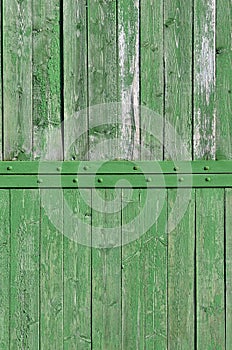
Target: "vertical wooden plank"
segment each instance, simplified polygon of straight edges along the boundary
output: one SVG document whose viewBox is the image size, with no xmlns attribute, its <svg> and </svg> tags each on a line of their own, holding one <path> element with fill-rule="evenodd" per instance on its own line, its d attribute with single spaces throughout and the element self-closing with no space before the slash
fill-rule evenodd
<svg viewBox="0 0 232 350">
<path fill-rule="evenodd" d="M 195 349 L 194 338 L 194 327 L 195 321 L 194 316 L 195 312 L 194 305 L 194 288 L 195 246 L 195 194 L 193 190 L 188 207 L 182 219 L 173 231 L 169 232 L 168 239 L 168 325 L 168 349 Z M 181 189 L 182 194 L 176 198 L 177 190 L 171 188 L 168 192 L 168 210 L 170 213 L 174 206 L 176 211 L 180 211 L 182 198 L 188 194 L 189 189 Z"/>
<path fill-rule="evenodd" d="M 231 70 L 232 62 L 231 39 L 232 13 L 232 4 L 230 0 L 218 0 L 217 3 L 216 13 L 217 17 L 216 22 L 216 104 L 217 126 L 216 158 L 217 159 L 232 159 L 232 136 L 231 138 L 232 122 L 230 116 L 232 108 L 232 86 L 231 88 L 232 74 Z"/>
<path fill-rule="evenodd" d="M 197 347 L 201 349 L 225 349 L 225 320 L 224 297 L 224 189 L 214 189 L 196 189 L 196 265 L 197 309 Z"/>
<path fill-rule="evenodd" d="M 93 349 L 117 349 L 121 348 L 121 189 L 114 190 L 104 189 L 97 192 L 93 191 L 92 203 L 92 207 L 97 209 L 93 210 L 92 223 L 92 238 L 93 242 L 92 255 L 92 329 Z M 97 241 L 95 237 L 99 229 L 101 242 Z M 117 211 L 114 205 L 115 196 L 117 196 Z M 99 244 L 100 248 L 94 247 L 94 243 Z M 113 229 L 113 233 L 107 230 Z"/>
<path fill-rule="evenodd" d="M 140 54 L 140 60 L 141 102 L 140 100 L 141 105 L 157 113 L 163 118 L 164 98 L 163 89 L 164 79 L 163 68 L 164 70 L 163 54 L 163 0 L 156 1 L 152 0 L 150 1 L 141 1 L 141 8 L 140 23 L 141 31 Z M 141 143 L 142 147 L 141 152 L 141 160 L 150 159 L 163 160 L 163 143 L 156 140 L 155 135 L 149 135 L 149 126 L 143 114 L 143 108 L 141 111 Z M 159 139 L 163 141 L 163 124 L 157 128 L 156 126 L 158 122 L 152 118 L 152 123 L 157 133 L 159 129 L 160 131 Z M 145 152 L 148 148 L 149 153 Z"/>
<path fill-rule="evenodd" d="M 11 190 L 11 267 L 10 278 L 11 282 L 10 299 L 10 348 L 15 349 L 39 349 L 39 233 L 40 211 L 39 190 L 19 190 Z"/>
<path fill-rule="evenodd" d="M 225 288 L 226 294 L 225 292 L 226 303 L 225 307 L 226 307 L 226 349 L 232 348 L 232 336 L 231 332 L 232 326 L 232 258 L 231 256 L 232 238 L 231 232 L 232 228 L 232 189 L 226 189 L 225 192 L 226 200 L 225 204 L 226 208 L 225 213 Z"/>
<path fill-rule="evenodd" d="M 87 87 L 88 81 L 88 73 L 87 60 L 88 56 L 87 37 L 88 28 L 86 0 L 82 0 L 78 1 L 74 0 L 63 0 L 63 20 L 64 72 L 64 155 L 66 160 L 72 160 L 79 159 L 83 160 L 88 159 L 88 118 L 87 111 L 84 111 L 87 107 L 88 95 Z M 70 140 L 70 127 L 77 129 L 76 134 L 81 130 L 84 134 L 77 140 Z M 81 110 L 81 118 L 79 118 L 77 123 L 73 122 L 74 115 Z"/>
<path fill-rule="evenodd" d="M 122 194 L 122 349 L 142 349 L 145 347 L 144 326 L 144 314 L 145 308 L 143 294 L 144 292 L 143 287 L 143 268 L 144 262 L 141 258 L 142 244 L 141 238 L 134 241 L 132 237 L 136 234 L 137 227 L 132 224 L 126 225 L 131 222 L 138 216 L 143 205 L 143 197 L 144 193 L 140 190 L 123 189 Z M 134 194 L 130 194 L 132 190 Z M 126 242 L 131 242 L 127 244 Z"/>
<path fill-rule="evenodd" d="M 3 103 L 2 99 L 3 95 L 3 66 L 2 68 L 3 56 L 2 48 L 3 46 L 3 36 L 2 29 L 3 27 L 2 22 L 3 4 L 1 1 L 0 6 L 0 76 L 1 74 L 0 81 L 0 160 L 2 160 L 3 152 L 2 146 L 3 144 L 3 122 L 2 124 L 3 118 Z"/>
<path fill-rule="evenodd" d="M 164 47 L 165 69 L 165 120 L 173 126 L 175 131 L 181 138 L 181 145 L 176 137 L 170 139 L 169 132 L 169 128 L 165 124 L 165 131 L 164 142 L 165 148 L 164 159 L 170 159 L 170 150 L 174 155 L 176 160 L 191 160 L 186 158 L 186 149 L 191 156 L 192 150 L 192 38 L 192 0 L 187 2 L 183 0 L 169 0 L 164 2 Z"/>
<path fill-rule="evenodd" d="M 117 127 L 113 126 L 111 122 L 107 125 L 108 120 L 106 112 L 107 104 L 113 102 L 117 101 L 117 79 L 116 70 L 117 66 L 116 30 L 116 0 L 105 1 L 100 2 L 96 0 L 88 1 L 88 67 L 89 107 L 99 104 L 103 104 L 97 115 L 90 108 L 89 119 L 89 124 L 91 127 L 93 121 L 99 121 L 100 125 L 104 120 L 104 124 L 89 129 L 89 149 L 90 151 L 89 158 L 94 160 L 101 159 L 111 159 L 116 157 L 118 147 L 110 141 L 112 139 L 117 138 Z M 115 124 L 117 121 L 117 107 L 113 112 L 115 115 Z M 96 144 L 101 143 L 96 152 Z M 105 140 L 109 141 L 104 144 Z"/>
<path fill-rule="evenodd" d="M 215 52 L 215 22 L 216 0 L 195 0 L 194 5 L 194 74 L 193 78 L 194 84 L 194 159 L 215 159 L 216 118 L 215 109 Z"/>
<path fill-rule="evenodd" d="M 144 298 L 144 327 L 145 349 L 167 349 L 167 234 L 166 230 L 167 214 L 167 206 L 166 189 L 165 192 L 165 202 L 162 203 L 160 190 L 150 188 L 152 199 L 154 205 L 148 207 L 147 212 L 149 216 L 155 218 L 157 213 L 155 211 L 156 209 L 160 213 L 157 219 L 152 226 L 142 237 L 142 244 L 140 262 L 140 276 L 144 292 L 141 298 Z M 146 219 L 144 222 L 144 227 L 146 224 Z"/>
<path fill-rule="evenodd" d="M 31 0 L 3 0 L 3 52 L 4 58 L 3 62 L 4 80 L 4 160 L 30 160 L 32 152 L 32 4 Z"/>
<path fill-rule="evenodd" d="M 64 192 L 64 349 L 91 349 L 91 260 L 91 209 L 83 200 L 81 195 L 84 191 L 86 197 L 89 198 L 91 204 L 91 190 L 82 190 L 81 194 L 79 190 L 73 189 L 66 189 Z M 79 235 L 87 245 L 82 245 L 78 239 Z M 87 226 L 82 226 L 77 222 L 79 220 Z"/>
<path fill-rule="evenodd" d="M 33 2 L 33 50 L 32 54 L 33 64 L 33 149 L 33 156 L 35 160 L 46 158 L 46 154 L 49 150 L 49 139 L 55 136 L 51 135 L 53 128 L 59 129 L 59 139 L 56 141 L 62 146 L 61 131 L 61 113 L 64 113 L 61 109 L 61 87 L 60 56 L 62 54 L 60 44 L 60 35 L 62 35 L 60 28 L 60 1 L 56 0 L 39 0 Z M 50 159 L 58 160 L 62 159 L 62 147 L 53 150 L 53 158 L 50 151 Z"/>
<path fill-rule="evenodd" d="M 140 61 L 139 56 L 140 34 L 140 25 L 139 21 L 140 17 L 140 0 L 118 0 L 118 63 L 119 67 L 118 80 L 119 100 L 122 106 L 121 109 L 120 121 L 122 125 L 120 132 L 122 155 L 124 159 L 140 159 L 140 114 L 139 110 L 140 100 L 139 93 L 140 95 L 140 78 L 139 69 Z"/>
<path fill-rule="evenodd" d="M 42 203 L 46 203 L 46 211 L 42 207 L 41 214 L 41 227 L 40 250 L 40 346 L 45 349 L 50 347 L 51 345 L 56 349 L 63 349 L 63 219 L 63 198 L 61 190 L 51 189 L 42 189 L 41 192 Z M 51 212 L 53 213 L 53 217 L 59 218 L 60 228 L 54 227 L 54 226 L 50 219 Z"/>
<path fill-rule="evenodd" d="M 1 294 L 0 303 L 0 348 L 4 350 L 9 349 L 9 305 L 10 301 L 9 294 L 10 287 L 9 283 L 10 265 L 10 207 L 9 190 L 0 190 L 0 210 L 1 214 L 0 237 L 0 296 Z"/>
</svg>

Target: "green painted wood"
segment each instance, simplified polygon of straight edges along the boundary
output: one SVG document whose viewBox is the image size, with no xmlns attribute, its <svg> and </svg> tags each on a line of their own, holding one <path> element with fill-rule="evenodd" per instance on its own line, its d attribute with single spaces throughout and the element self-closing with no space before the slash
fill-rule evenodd
<svg viewBox="0 0 232 350">
<path fill-rule="evenodd" d="M 164 66 L 163 61 L 163 1 L 152 1 L 141 1 L 140 28 L 141 26 L 140 43 L 140 77 L 141 85 L 140 89 L 141 97 L 141 105 L 146 107 L 150 110 L 154 111 L 163 117 L 164 100 L 163 89 L 164 80 L 163 71 Z M 163 144 L 158 141 L 147 132 L 144 131 L 151 129 L 144 120 L 143 110 L 141 110 L 141 159 L 156 159 L 163 160 Z M 159 139 L 163 139 L 163 124 L 155 128 L 157 133 L 159 132 Z M 157 122 L 152 119 L 155 127 Z"/>
<path fill-rule="evenodd" d="M 183 0 L 170 0 L 164 2 L 164 49 L 165 71 L 165 83 L 164 87 L 165 95 L 165 118 L 166 122 L 164 126 L 164 147 L 164 159 L 185 160 L 191 160 L 192 146 L 192 54 L 192 5 L 192 0 L 187 2 Z M 170 130 L 168 123 L 174 127 L 175 131 L 181 137 L 181 142 L 176 138 L 170 137 Z M 169 154 L 171 150 L 172 155 Z M 189 154 L 185 151 L 187 150 Z"/>
<path fill-rule="evenodd" d="M 215 159 L 216 118 L 215 105 L 215 48 L 215 22 L 216 0 L 196 0 L 194 3 L 194 43 L 193 47 L 194 53 L 194 72 L 193 76 L 194 86 L 194 101 L 193 138 L 194 142 L 193 147 L 194 159 Z"/>
<path fill-rule="evenodd" d="M 121 154 L 124 159 L 140 159 L 140 117 L 139 106 L 140 102 L 139 61 L 140 23 L 139 25 L 140 11 L 140 1 L 126 0 L 119 0 L 118 3 L 118 97 L 121 104 L 121 112 L 120 121 L 122 125 L 120 130 L 121 148 Z"/>
<path fill-rule="evenodd" d="M 21 189 L 19 190 L 11 190 L 10 201 L 11 238 L 10 267 L 10 348 L 15 349 L 35 349 L 39 348 L 39 259 L 39 238 L 40 216 L 40 211 L 39 190 L 27 190 Z"/>
<path fill-rule="evenodd" d="M 156 214 L 155 210 L 161 213 L 152 226 L 142 237 L 140 260 L 141 261 L 139 273 L 141 274 L 141 284 L 143 288 L 143 293 L 141 297 L 144 302 L 144 311 L 143 315 L 144 323 L 144 337 L 145 349 L 167 349 L 167 234 L 166 230 L 167 214 L 167 205 L 166 190 L 164 196 L 164 204 L 162 201 L 163 190 L 151 189 L 153 205 L 149 206 L 146 213 L 153 218 Z M 144 227 L 146 224 L 146 219 L 144 222 Z"/>
<path fill-rule="evenodd" d="M 93 210 L 92 217 L 92 242 L 93 246 L 92 251 L 92 335 L 92 349 L 117 349 L 121 348 L 121 245 L 121 189 L 114 190 L 104 189 L 99 191 L 92 191 L 92 206 Z M 114 229 L 111 233 L 106 229 Z M 116 206 L 114 200 L 117 195 Z M 100 237 L 97 233 L 100 228 Z"/>
<path fill-rule="evenodd" d="M 138 216 L 143 205 L 145 193 L 140 190 L 134 190 L 132 194 L 131 189 L 123 189 L 122 194 L 122 293 L 122 349 L 143 349 L 145 346 L 145 319 L 144 315 L 145 309 L 144 291 L 143 278 L 144 280 L 143 272 L 144 262 L 141 258 L 142 246 L 142 240 L 140 239 L 134 240 L 126 245 L 126 242 L 133 239 L 137 227 L 133 223 L 133 219 Z M 131 223 L 128 228 L 127 223 Z M 143 226 L 142 222 L 138 223 Z"/>
<path fill-rule="evenodd" d="M 2 48 L 3 37 L 2 28 L 2 3 L 1 1 L 0 10 L 0 70 L 1 74 L 0 85 L 0 117 L 1 115 L 0 122 L 0 160 L 2 160 L 3 156 L 2 152 L 3 136 L 3 126 L 2 122 L 3 118 L 2 119 L 3 107 L 3 103 L 2 99 L 3 95 L 3 76 L 2 71 L 3 73 L 2 60 L 3 55 Z"/>
<path fill-rule="evenodd" d="M 107 125 L 102 123 L 109 118 L 107 114 L 105 104 L 112 102 L 117 102 L 117 68 L 116 25 L 116 0 L 105 1 L 92 0 L 88 2 L 88 82 L 89 104 L 90 108 L 89 113 L 89 123 L 90 127 L 89 134 L 89 160 L 109 159 L 113 159 L 118 156 L 119 146 L 110 140 L 117 137 L 118 127 L 111 123 Z M 91 107 L 98 104 L 102 104 L 102 113 L 100 107 L 98 114 L 93 111 Z M 115 124 L 117 121 L 117 108 L 111 112 L 115 114 Z M 93 128 L 90 126 L 97 122 L 100 124 Z"/>
<path fill-rule="evenodd" d="M 4 78 L 4 160 L 30 160 L 32 157 L 32 2 L 29 0 L 22 1 L 18 0 L 4 0 L 3 3 L 3 51 L 4 58 L 3 62 Z"/>
<path fill-rule="evenodd" d="M 64 190 L 64 253 L 63 257 L 64 261 L 64 343 L 64 349 L 91 349 L 91 343 L 92 339 L 91 332 L 91 225 L 91 209 L 82 198 L 82 194 L 89 199 L 91 204 L 91 190 L 85 190 L 79 193 L 79 190 L 71 189 L 69 190 Z M 77 237 L 85 238 L 86 245 L 81 245 Z M 77 219 L 86 225 L 85 227 L 79 226 Z"/>
<path fill-rule="evenodd" d="M 196 192 L 196 286 L 197 316 L 197 347 L 201 349 L 225 349 L 225 311 L 224 288 L 224 189 L 197 189 Z"/>
<path fill-rule="evenodd" d="M 232 346 L 232 338 L 231 334 L 232 320 L 232 263 L 231 258 L 232 236 L 231 238 L 232 218 L 231 212 L 232 204 L 232 189 L 226 189 L 225 192 L 225 249 L 225 290 L 226 306 L 225 304 L 226 312 L 225 318 L 226 324 L 226 329 L 225 327 L 226 337 L 226 349 L 230 349 Z"/>
<path fill-rule="evenodd" d="M 0 297 L 1 295 L 0 302 L 0 348 L 4 350 L 9 349 L 9 315 L 10 299 L 9 295 L 10 287 L 9 281 L 10 265 L 10 259 L 11 261 L 10 252 L 10 205 L 9 190 L 0 190 L 0 208 L 1 214 L 0 237 Z"/>
<path fill-rule="evenodd" d="M 194 259 L 195 243 L 195 192 L 193 189 L 188 207 L 185 213 L 183 213 L 183 217 L 180 223 L 170 222 L 169 227 L 173 226 L 175 223 L 175 229 L 168 233 L 168 284 L 167 288 L 168 298 L 168 349 L 194 349 L 194 330 L 195 326 L 194 313 L 194 273 L 195 263 Z M 181 210 L 183 210 L 182 205 L 183 198 L 189 195 L 189 190 L 183 189 L 178 197 L 176 188 L 171 190 L 168 190 L 168 209 L 169 214 L 175 205 L 177 214 Z"/>
<path fill-rule="evenodd" d="M 61 86 L 60 57 L 61 53 L 60 40 L 61 33 L 60 26 L 60 1 L 56 0 L 50 0 L 48 1 L 41 0 L 33 2 L 32 28 L 33 28 L 32 56 L 33 62 L 33 78 L 32 82 L 33 86 L 32 94 L 33 112 L 33 159 L 51 159 L 58 160 L 63 159 L 62 151 L 61 128 Z M 57 144 L 60 146 L 50 151 L 49 146 L 50 139 L 53 138 L 52 130 L 57 127 Z"/>
<path fill-rule="evenodd" d="M 51 346 L 57 349 L 63 349 L 63 229 L 63 197 L 59 190 L 51 189 L 41 190 L 42 207 L 43 206 L 46 200 L 46 211 L 42 208 L 41 215 L 40 257 L 40 345 L 43 349 L 52 347 Z M 50 219 L 50 215 L 51 211 L 55 217 L 59 218 L 59 228 L 55 227 L 54 226 Z"/>
<path fill-rule="evenodd" d="M 77 1 L 75 0 L 63 0 L 63 36 L 64 80 L 64 158 L 67 160 L 88 159 L 88 114 L 86 109 L 88 101 L 88 65 L 87 67 L 88 49 L 87 37 L 88 33 L 87 12 L 86 0 Z M 81 117 L 76 123 L 74 120 L 75 116 L 81 111 Z M 74 131 L 74 137 L 70 145 L 70 134 Z M 80 133 L 84 135 L 77 137 L 75 135 Z"/>
<path fill-rule="evenodd" d="M 231 70 L 232 63 L 231 40 L 232 10 L 232 6 L 231 2 L 227 0 L 225 1 L 221 0 L 217 1 L 216 14 L 216 113 L 217 127 L 216 150 L 216 159 L 232 159 L 232 144 L 231 135 L 232 125 L 230 116 L 232 107 L 231 83 L 232 79 Z"/>
</svg>

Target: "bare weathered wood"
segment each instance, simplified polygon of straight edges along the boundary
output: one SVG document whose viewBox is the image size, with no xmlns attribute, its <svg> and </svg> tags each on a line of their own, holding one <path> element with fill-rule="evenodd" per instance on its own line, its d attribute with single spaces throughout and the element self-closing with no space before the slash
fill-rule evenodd
<svg viewBox="0 0 232 350">
<path fill-rule="evenodd" d="M 89 189 L 80 191 L 75 189 L 66 189 L 64 192 L 64 349 L 77 349 L 84 350 L 91 349 L 91 343 L 92 339 L 91 330 L 91 244 L 91 209 L 82 198 L 83 193 L 91 201 L 91 190 Z M 84 226 L 78 224 L 79 220 Z M 85 245 L 80 243 L 85 241 Z"/>
<path fill-rule="evenodd" d="M 193 137 L 194 159 L 215 159 L 216 144 L 215 140 L 216 136 L 216 123 L 215 100 L 215 55 L 216 51 L 215 44 L 215 32 L 216 0 L 196 0 L 194 3 L 194 44 L 193 48 L 194 52 L 194 73 L 193 77 L 194 87 L 194 106 Z"/>
<path fill-rule="evenodd" d="M 197 189 L 196 192 L 196 290 L 197 312 L 197 348 L 202 349 L 225 349 L 225 311 L 224 288 L 224 198 L 224 189 Z"/>
<path fill-rule="evenodd" d="M 4 160 L 30 160 L 32 157 L 32 4 L 31 0 L 3 0 L 3 30 L 4 34 L 3 41 L 3 52 L 4 58 L 3 62 L 4 80 Z"/>
<path fill-rule="evenodd" d="M 11 211 L 10 215 L 11 221 L 11 250 L 10 254 L 11 258 L 10 279 L 10 348 L 15 349 L 35 349 L 39 348 L 39 237 L 40 215 L 40 211 L 39 190 L 21 189 L 11 191 L 11 203 L 10 201 Z"/>
<path fill-rule="evenodd" d="M 232 104 L 232 89 L 231 85 L 232 81 L 232 73 L 231 69 L 232 65 L 231 30 L 232 24 L 232 4 L 230 0 L 218 0 L 216 10 L 216 120 L 217 126 L 216 149 L 216 160 L 225 159 L 232 159 L 232 120 L 231 116 Z"/>
<path fill-rule="evenodd" d="M 192 0 L 187 2 L 183 0 L 169 0 L 164 2 L 164 48 L 165 70 L 165 112 L 164 135 L 164 159 L 185 160 L 191 160 L 192 152 L 192 54 Z M 170 137 L 170 129 L 166 123 L 170 123 L 173 128 L 173 132 L 180 136 L 181 142 L 177 136 Z"/>
<path fill-rule="evenodd" d="M 87 68 L 88 49 L 87 38 L 88 32 L 87 11 L 86 0 L 82 0 L 78 1 L 74 0 L 63 0 L 63 44 L 64 66 L 64 123 L 64 158 L 67 160 L 81 160 L 88 159 L 88 114 L 87 112 L 88 90 L 87 86 L 88 82 L 88 66 Z M 77 121 L 75 118 L 80 111 L 82 111 Z M 74 128 L 73 139 L 70 139 L 70 135 L 73 130 Z"/>
<path fill-rule="evenodd" d="M 58 0 L 38 0 L 33 2 L 33 41 L 32 46 L 33 50 L 32 54 L 33 66 L 33 93 L 32 97 L 33 101 L 33 158 L 37 160 L 40 159 L 51 159 L 58 160 L 62 159 L 61 116 L 62 111 L 61 106 L 61 83 L 60 58 L 62 54 L 60 44 L 61 40 L 60 19 L 60 7 L 61 2 Z M 56 143 L 61 147 L 54 147 L 51 151 L 48 143 L 54 142 L 57 137 Z M 57 129 L 57 133 L 55 137 L 53 129 Z"/>
<path fill-rule="evenodd" d="M 180 223 L 177 224 L 173 231 L 169 232 L 168 237 L 168 285 L 167 289 L 168 295 L 168 349 L 194 349 L 194 326 L 194 272 L 195 264 L 194 260 L 195 256 L 195 191 L 192 192 L 187 210 L 183 213 L 183 217 Z M 174 207 L 177 212 L 183 209 L 181 204 L 183 197 L 189 195 L 189 189 L 181 189 L 181 195 L 177 197 L 177 190 L 170 189 L 168 192 L 168 207 L 169 213 Z"/>
<path fill-rule="evenodd" d="M 1 214 L 0 237 L 0 297 L 1 295 L 0 302 L 0 348 L 3 350 L 9 349 L 9 317 L 10 297 L 9 293 L 10 289 L 9 279 L 10 271 L 10 217 L 10 205 L 9 190 L 0 190 L 0 210 Z"/>
<path fill-rule="evenodd" d="M 54 348 L 59 350 L 63 349 L 63 219 L 63 198 L 61 190 L 51 189 L 42 189 L 41 194 L 43 207 L 46 200 L 46 211 L 42 207 L 41 215 L 40 260 L 40 341 L 41 347 L 45 349 L 50 347 L 51 343 Z M 51 220 L 51 212 L 53 217 L 57 217 L 57 222 L 61 224 L 56 228 Z"/>
<path fill-rule="evenodd" d="M 139 65 L 140 25 L 139 21 L 140 13 L 140 1 L 126 0 L 118 0 L 118 70 L 118 97 L 121 104 L 121 113 L 120 118 L 121 126 L 120 130 L 121 152 L 123 159 L 140 159 L 140 111 L 139 106 L 140 102 L 139 93 L 140 88 L 139 75 Z"/>
<path fill-rule="evenodd" d="M 150 159 L 163 160 L 163 128 L 164 124 L 163 120 L 164 96 L 164 76 L 163 71 L 164 67 L 163 56 L 163 0 L 158 1 L 152 0 L 150 1 L 141 1 L 140 27 L 141 32 L 140 53 L 140 63 L 141 99 L 140 104 L 150 110 L 152 127 L 147 122 L 147 118 L 144 117 L 143 108 L 141 111 L 141 160 Z M 159 123 L 152 112 L 157 113 L 161 118 L 161 126 Z M 161 141 L 161 142 L 157 140 L 157 133 Z M 153 129 L 153 136 L 151 133 Z"/>
</svg>

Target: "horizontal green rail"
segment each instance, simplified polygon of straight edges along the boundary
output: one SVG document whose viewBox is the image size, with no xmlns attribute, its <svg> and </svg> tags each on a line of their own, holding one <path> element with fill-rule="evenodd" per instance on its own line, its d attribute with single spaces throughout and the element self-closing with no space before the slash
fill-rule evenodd
<svg viewBox="0 0 232 350">
<path fill-rule="evenodd" d="M 186 174 L 205 174 L 210 173 L 214 174 L 221 173 L 232 173 L 232 161 L 183 161 L 179 162 L 167 161 L 118 161 L 113 161 L 58 161 L 36 162 L 20 161 L 10 162 L 4 161 L 0 162 L 0 175 L 3 174 L 51 174 L 104 174 L 173 174 L 177 173 Z"/>
</svg>

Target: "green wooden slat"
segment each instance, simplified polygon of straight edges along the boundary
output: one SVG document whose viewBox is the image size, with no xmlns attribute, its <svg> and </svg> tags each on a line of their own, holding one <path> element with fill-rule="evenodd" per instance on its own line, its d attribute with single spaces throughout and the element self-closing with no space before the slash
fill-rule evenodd
<svg viewBox="0 0 232 350">
<path fill-rule="evenodd" d="M 60 120 L 61 119 L 60 80 L 60 18 L 60 0 L 38 0 L 33 2 L 33 47 L 33 94 L 32 98 L 33 104 L 33 155 L 34 159 L 44 159 L 49 152 L 47 159 L 62 159 L 62 148 Z M 53 128 L 57 128 L 60 132 L 57 142 L 60 146 L 50 151 L 48 144 L 52 136 L 51 135 Z"/>
<path fill-rule="evenodd" d="M 32 153 L 32 4 L 31 0 L 19 1 L 21 0 L 3 0 L 3 30 L 4 34 L 3 41 L 3 54 L 4 58 L 3 62 L 4 80 L 4 160 L 30 160 Z"/>
<path fill-rule="evenodd" d="M 140 87 L 139 78 L 139 45 L 140 27 L 139 23 L 140 11 L 140 1 L 126 0 L 118 0 L 118 70 L 118 89 L 119 93 L 118 97 L 122 107 L 122 112 L 120 116 L 120 121 L 122 124 L 120 132 L 121 146 L 121 156 L 125 159 L 140 159 L 140 131 L 139 94 Z"/>
<path fill-rule="evenodd" d="M 232 90 L 231 86 L 232 76 L 231 69 L 232 63 L 231 40 L 232 12 L 232 5 L 230 0 L 218 0 L 217 2 L 216 15 L 217 13 L 216 22 L 216 50 L 217 54 L 216 57 L 216 95 L 217 129 L 216 154 L 216 159 L 232 159 L 232 140 L 231 136 L 232 124 L 231 120 L 232 100 Z"/>
<path fill-rule="evenodd" d="M 165 147 L 165 151 L 164 158 L 169 160 L 171 156 L 168 152 L 173 151 L 172 159 L 185 160 L 190 160 L 192 149 L 192 0 L 188 1 L 180 0 L 169 0 L 164 2 L 164 38 L 165 78 L 165 118 L 174 128 L 176 133 L 180 135 L 181 139 L 181 144 L 179 143 L 178 138 L 172 139 L 169 134 L 169 129 L 166 124 L 164 127 L 165 137 L 164 141 Z M 186 154 L 186 149 L 189 154 Z"/>
<path fill-rule="evenodd" d="M 184 214 L 183 218 L 173 231 L 169 232 L 168 239 L 168 318 L 168 349 L 194 349 L 194 260 L 195 238 L 195 193 L 193 190 L 187 210 Z M 169 190 L 168 195 L 169 213 L 175 205 L 176 212 L 183 210 L 182 203 L 184 196 L 189 196 L 189 191 L 185 189 L 182 189 L 180 195 L 177 196 L 177 190 Z"/>
<path fill-rule="evenodd" d="M 10 294 L 10 349 L 39 349 L 39 231 L 40 211 L 39 190 L 11 190 L 11 254 L 11 262 L 10 281 L 11 285 Z"/>
<path fill-rule="evenodd" d="M 193 78 L 194 84 L 194 118 L 193 122 L 194 150 L 194 159 L 215 159 L 216 118 L 215 111 L 215 20 L 216 0 L 194 0 L 194 7 L 194 74 Z"/>
<path fill-rule="evenodd" d="M 41 217 L 40 258 L 40 344 L 42 348 L 47 349 L 51 347 L 51 343 L 55 349 L 63 349 L 63 258 L 63 235 L 62 228 L 63 208 L 62 203 L 63 199 L 62 194 L 56 190 L 41 190 L 42 205 L 46 200 L 46 212 L 42 207 Z M 59 226 L 60 231 L 51 223 L 49 213 L 51 213 L 59 219 L 60 227 Z"/>
<path fill-rule="evenodd" d="M 121 245 L 121 189 L 118 189 L 115 194 L 114 190 L 104 189 L 93 193 L 92 202 L 92 207 L 97 209 L 93 210 L 92 219 L 92 240 L 93 244 L 92 253 L 92 329 L 93 349 L 121 349 Z M 96 238 L 97 232 L 100 228 L 101 230 L 99 239 Z M 117 195 L 117 210 L 114 204 L 114 199 Z M 113 228 L 111 235 L 107 229 Z M 94 247 L 99 244 L 100 248 Z"/>
<path fill-rule="evenodd" d="M 105 104 L 112 102 L 117 102 L 117 70 L 116 23 L 116 0 L 105 1 L 89 0 L 88 3 L 88 77 L 89 107 L 99 104 L 103 105 L 96 114 L 90 107 L 89 116 L 89 123 L 90 127 L 89 134 L 89 159 L 95 160 L 102 159 L 114 159 L 117 155 L 119 147 L 109 140 L 116 138 L 118 129 L 115 125 L 100 125 L 93 128 L 91 127 L 96 121 L 100 123 L 109 119 L 105 111 Z M 117 121 L 117 108 L 111 112 L 115 114 L 115 124 Z M 103 141 L 109 141 L 104 144 Z M 99 142 L 100 146 L 96 147 Z"/>
<path fill-rule="evenodd" d="M 91 349 L 91 247 L 91 209 L 83 200 L 79 191 L 71 189 L 72 190 L 64 190 L 64 349 Z M 91 190 L 84 190 L 85 195 L 89 198 L 91 204 Z M 79 234 L 83 239 L 87 245 L 81 245 L 77 238 Z M 77 219 L 86 224 L 88 227 L 79 227 Z"/>
<path fill-rule="evenodd" d="M 74 0 L 63 0 L 63 21 L 64 71 L 64 158 L 68 160 L 77 159 L 87 159 L 88 145 L 88 135 L 87 131 L 88 127 L 87 111 L 84 111 L 87 106 L 88 95 L 87 86 L 87 59 L 88 55 L 87 46 L 87 33 L 88 29 L 87 24 L 87 13 L 86 0 L 82 0 L 78 1 Z M 80 132 L 80 129 L 84 134 L 80 137 L 74 137 L 70 144 L 71 127 L 73 129 L 74 135 Z M 74 122 L 75 113 L 80 111 L 82 111 L 81 116 L 77 122 Z"/>
<path fill-rule="evenodd" d="M 122 191 L 122 349 L 143 349 L 145 346 L 145 319 L 144 314 L 145 310 L 144 289 L 143 281 L 144 275 L 143 267 L 144 263 L 141 258 L 142 246 L 141 238 L 133 241 L 126 245 L 125 244 L 136 232 L 136 226 L 130 223 L 129 229 L 126 225 L 134 219 L 139 214 L 143 204 L 143 197 L 145 192 L 141 190 L 134 190 L 132 196 L 130 188 Z"/>
<path fill-rule="evenodd" d="M 154 222 L 154 225 L 142 236 L 141 263 L 140 269 L 141 277 L 141 284 L 144 290 L 143 295 L 140 296 L 144 299 L 144 328 L 145 348 L 147 349 L 162 350 L 167 348 L 167 237 L 166 230 L 167 210 L 166 191 L 165 194 L 165 201 L 163 204 L 161 199 L 159 190 L 151 189 L 152 193 L 152 200 L 154 205 L 148 208 L 149 217 L 155 216 L 154 207 L 157 211 L 161 210 L 158 220 Z M 146 225 L 146 220 L 143 224 Z"/>
<path fill-rule="evenodd" d="M 0 70 L 1 74 L 0 85 L 0 160 L 2 160 L 2 151 L 3 127 L 2 123 L 3 117 L 2 119 L 3 105 L 2 96 L 3 88 L 2 71 L 2 43 L 3 39 L 2 26 L 2 3 L 1 1 L 0 8 Z"/>
<path fill-rule="evenodd" d="M 224 189 L 196 189 L 196 274 L 197 278 L 196 283 L 197 293 L 196 297 L 197 301 L 197 347 L 200 349 L 216 349 L 220 350 L 225 348 L 225 326 L 224 291 Z"/>
<path fill-rule="evenodd" d="M 231 233 L 232 225 L 232 217 L 231 213 L 232 203 L 232 189 L 226 189 L 225 193 L 226 199 L 225 197 L 226 202 L 225 203 L 226 207 L 225 216 L 225 228 L 226 232 L 225 239 L 225 269 L 226 267 L 225 274 L 226 279 L 225 281 L 226 295 L 225 293 L 226 301 L 226 306 L 225 304 L 226 310 L 226 349 L 232 348 L 232 336 L 231 332 L 232 326 L 232 261 L 231 257 L 232 237 Z"/>
<path fill-rule="evenodd" d="M 9 190 L 0 190 L 0 210 L 1 214 L 0 237 L 0 297 L 1 295 L 0 304 L 0 348 L 3 350 L 9 349 L 9 304 L 10 300 L 9 295 L 9 288 L 10 258 L 10 207 Z"/>
<path fill-rule="evenodd" d="M 150 1 L 141 1 L 141 6 L 140 25 L 141 29 L 140 54 L 140 69 L 141 91 L 141 105 L 146 107 L 162 116 L 163 116 L 163 106 L 164 102 L 163 93 L 163 85 L 164 81 L 163 72 L 163 4 L 162 0 L 157 1 L 152 0 Z M 145 132 L 145 129 L 149 131 L 149 127 L 143 117 L 143 110 L 141 110 L 141 142 L 142 146 L 141 153 L 141 159 L 163 159 L 163 144 L 159 142 L 152 136 Z M 161 131 L 159 137 L 162 141 L 163 135 L 163 122 L 159 129 L 155 128 Z M 148 154 L 146 154 L 146 149 L 150 150 Z"/>
</svg>

